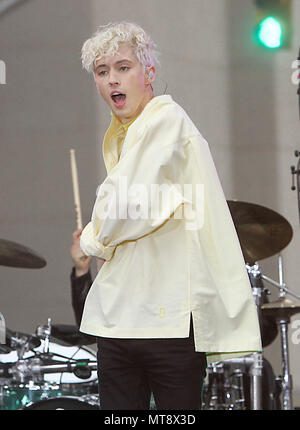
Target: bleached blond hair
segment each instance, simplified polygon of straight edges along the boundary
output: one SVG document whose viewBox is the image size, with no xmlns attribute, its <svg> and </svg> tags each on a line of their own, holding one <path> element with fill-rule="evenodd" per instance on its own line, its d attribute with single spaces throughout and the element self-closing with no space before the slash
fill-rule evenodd
<svg viewBox="0 0 300 430">
<path fill-rule="evenodd" d="M 147 67 L 154 65 L 158 60 L 158 53 L 155 48 L 156 46 L 150 36 L 139 26 L 137 24 L 125 22 L 120 22 L 118 23 L 111 23 L 105 26 L 101 26 L 94 35 L 83 44 L 81 57 L 83 68 L 90 72 L 94 71 L 95 62 L 100 58 L 107 56 L 112 56 L 116 54 L 119 48 L 119 43 L 126 42 L 132 46 L 135 54 L 140 63 L 144 68 L 144 72 Z"/>
</svg>

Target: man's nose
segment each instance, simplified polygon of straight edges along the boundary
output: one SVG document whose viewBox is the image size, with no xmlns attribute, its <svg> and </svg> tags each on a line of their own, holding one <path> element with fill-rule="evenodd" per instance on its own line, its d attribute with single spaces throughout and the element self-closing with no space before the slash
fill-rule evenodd
<svg viewBox="0 0 300 430">
<path fill-rule="evenodd" d="M 118 77 L 116 73 L 112 72 L 111 72 L 109 76 L 109 85 L 115 85 L 120 83 L 119 77 Z"/>
</svg>

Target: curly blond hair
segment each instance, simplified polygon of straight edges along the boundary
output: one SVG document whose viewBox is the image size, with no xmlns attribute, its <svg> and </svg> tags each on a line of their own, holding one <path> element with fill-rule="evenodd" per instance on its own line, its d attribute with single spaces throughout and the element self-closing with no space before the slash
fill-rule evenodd
<svg viewBox="0 0 300 430">
<path fill-rule="evenodd" d="M 145 68 L 154 65 L 158 60 L 158 53 L 155 49 L 156 46 L 150 36 L 139 26 L 137 24 L 125 22 L 120 22 L 118 23 L 112 23 L 100 27 L 94 35 L 83 44 L 81 57 L 83 68 L 89 72 L 93 72 L 95 63 L 96 60 L 102 57 L 115 55 L 117 52 L 119 47 L 119 43 L 126 42 L 130 44 L 133 48 L 136 56 L 139 61 Z"/>
</svg>

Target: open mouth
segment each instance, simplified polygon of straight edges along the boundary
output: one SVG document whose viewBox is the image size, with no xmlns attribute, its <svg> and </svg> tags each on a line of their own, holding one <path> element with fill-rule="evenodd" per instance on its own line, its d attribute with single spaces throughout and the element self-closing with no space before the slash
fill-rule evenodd
<svg viewBox="0 0 300 430">
<path fill-rule="evenodd" d="M 116 92 L 112 94 L 111 97 L 116 107 L 120 107 L 124 106 L 126 99 L 126 95 L 122 93 L 121 93 Z"/>
</svg>

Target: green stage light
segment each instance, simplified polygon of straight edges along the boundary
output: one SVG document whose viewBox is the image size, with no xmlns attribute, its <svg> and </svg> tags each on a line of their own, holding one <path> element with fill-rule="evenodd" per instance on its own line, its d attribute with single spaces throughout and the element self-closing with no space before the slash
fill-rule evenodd
<svg viewBox="0 0 300 430">
<path fill-rule="evenodd" d="M 289 49 L 291 45 L 292 29 L 292 15 L 291 0 L 254 0 L 255 7 L 256 11 L 255 16 L 254 37 L 256 43 L 264 48 L 276 51 L 278 49 Z"/>
<path fill-rule="evenodd" d="M 272 49 L 279 48 L 282 44 L 282 32 L 283 34 L 281 23 L 275 18 L 270 16 L 266 18 L 259 24 L 258 29 L 258 39 L 261 44 L 268 48 Z"/>
</svg>

